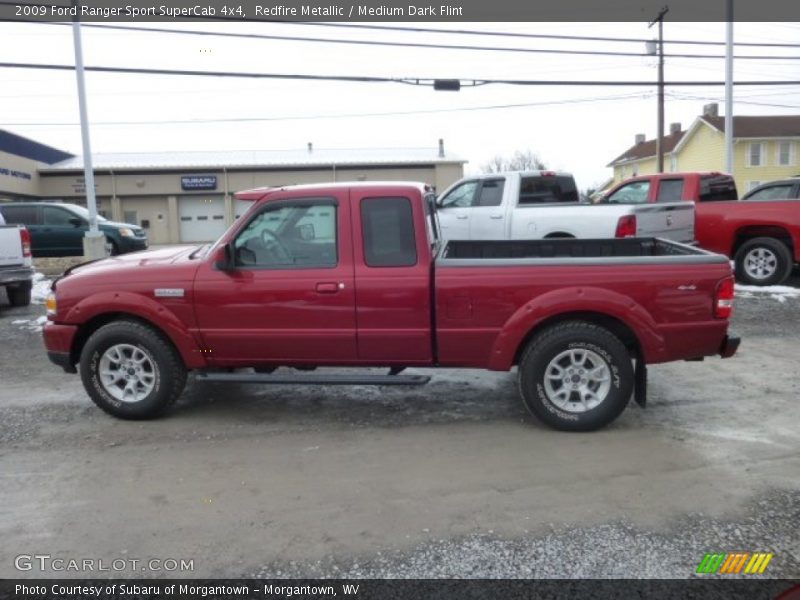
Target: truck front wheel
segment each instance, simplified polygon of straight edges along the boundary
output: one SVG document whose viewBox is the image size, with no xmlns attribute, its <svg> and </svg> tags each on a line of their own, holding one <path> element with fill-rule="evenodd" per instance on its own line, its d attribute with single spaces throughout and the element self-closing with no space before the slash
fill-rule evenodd
<svg viewBox="0 0 800 600">
<path fill-rule="evenodd" d="M 735 256 L 736 278 L 743 283 L 763 286 L 780 284 L 789 276 L 793 265 L 791 251 L 784 243 L 777 239 L 769 237 L 761 237 L 749 240 L 740 247 Z"/>
<path fill-rule="evenodd" d="M 569 321 L 550 327 L 533 338 L 526 348 L 519 365 L 519 388 L 525 406 L 536 418 L 557 429 L 568 431 L 589 431 L 598 429 L 610 423 L 622 413 L 631 397 L 634 384 L 634 372 L 629 352 L 616 336 L 602 327 L 583 321 Z"/>
<path fill-rule="evenodd" d="M 180 356 L 171 344 L 160 334 L 144 324 L 132 321 L 116 321 L 103 326 L 90 336 L 81 352 L 80 373 L 84 387 L 95 404 L 110 415 L 125 419 L 146 419 L 158 416 L 176 400 L 183 390 L 186 380 L 186 370 Z"/>
</svg>

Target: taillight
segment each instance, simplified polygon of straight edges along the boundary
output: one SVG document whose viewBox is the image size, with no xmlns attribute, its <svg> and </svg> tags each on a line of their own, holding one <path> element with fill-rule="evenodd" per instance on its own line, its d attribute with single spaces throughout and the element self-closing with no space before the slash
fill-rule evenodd
<svg viewBox="0 0 800 600">
<path fill-rule="evenodd" d="M 714 298 L 714 314 L 715 318 L 723 319 L 727 319 L 731 317 L 733 313 L 734 295 L 734 277 L 729 277 L 720 281 L 717 285 Z"/>
<path fill-rule="evenodd" d="M 635 215 L 620 216 L 614 237 L 619 238 L 636 237 L 636 232 L 637 224 Z"/>
<path fill-rule="evenodd" d="M 32 257 L 31 248 L 31 241 L 30 232 L 23 226 L 20 230 L 20 234 L 23 256 L 24 257 Z"/>
</svg>

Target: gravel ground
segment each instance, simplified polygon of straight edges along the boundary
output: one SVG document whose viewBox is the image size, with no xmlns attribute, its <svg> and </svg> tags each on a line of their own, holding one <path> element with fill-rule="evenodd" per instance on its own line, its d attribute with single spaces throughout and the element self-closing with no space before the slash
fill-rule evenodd
<svg viewBox="0 0 800 600">
<path fill-rule="evenodd" d="M 125 422 L 110 418 L 90 404 L 76 376 L 66 375 L 46 361 L 36 323 L 44 307 L 10 308 L 0 292 L 0 535 L 0 577 L 35 577 L 41 573 L 15 571 L 12 560 L 20 553 L 43 553 L 70 558 L 193 558 L 192 573 L 148 572 L 146 576 L 250 577 L 624 577 L 689 578 L 706 552 L 775 552 L 765 577 L 800 578 L 800 413 L 796 355 L 800 323 L 800 298 L 779 299 L 759 292 L 738 299 L 733 327 L 744 339 L 738 355 L 732 359 L 651 367 L 649 405 L 644 411 L 633 403 L 610 428 L 586 436 L 550 431 L 526 415 L 517 398 L 515 374 L 474 371 L 438 371 L 429 385 L 418 389 L 227 386 L 192 382 L 173 412 L 156 422 Z M 789 283 L 800 290 L 800 276 Z"/>
</svg>

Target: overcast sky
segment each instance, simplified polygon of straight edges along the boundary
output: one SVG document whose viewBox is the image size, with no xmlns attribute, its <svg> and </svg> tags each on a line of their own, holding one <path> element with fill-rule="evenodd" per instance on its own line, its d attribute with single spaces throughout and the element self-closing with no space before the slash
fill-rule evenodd
<svg viewBox="0 0 800 600">
<path fill-rule="evenodd" d="M 581 189 L 599 184 L 612 174 L 605 165 L 632 144 L 636 132 L 656 136 L 656 87 L 523 87 L 491 85 L 439 93 L 428 87 L 388 83 L 347 83 L 86 73 L 93 152 L 200 150 L 299 149 L 311 142 L 318 148 L 434 147 L 443 137 L 448 151 L 468 160 L 466 172 L 476 172 L 493 156 L 531 149 L 551 168 L 573 171 Z M 363 46 L 261 39 L 255 40 L 83 28 L 84 54 L 86 65 L 281 73 L 360 75 L 412 78 L 505 79 L 656 80 L 656 60 L 652 57 L 618 57 Z M 72 72 L 1 69 L 0 127 L 77 154 L 81 152 L 75 77 Z M 645 44 L 506 38 L 382 31 L 283 24 L 156 23 L 157 27 L 286 36 L 533 48 L 643 52 Z M 74 63 L 71 26 L 0 23 L 0 62 Z M 649 38 L 656 32 L 644 23 L 417 23 L 413 26 L 527 33 Z M 800 114 L 799 85 L 774 88 L 737 88 L 734 114 Z M 739 47 L 736 54 L 800 56 L 800 23 L 736 23 L 736 42 L 781 42 L 799 44 L 797 48 L 775 49 Z M 719 101 L 722 115 L 723 87 L 668 88 L 665 121 L 689 126 L 706 102 Z M 736 60 L 736 80 L 800 80 L 800 60 Z M 666 80 L 723 81 L 724 60 L 667 58 Z M 724 23 L 665 23 L 665 39 L 725 41 Z M 667 45 L 666 53 L 724 54 L 724 46 Z M 240 122 L 218 121 L 243 117 L 263 120 Z"/>
</svg>

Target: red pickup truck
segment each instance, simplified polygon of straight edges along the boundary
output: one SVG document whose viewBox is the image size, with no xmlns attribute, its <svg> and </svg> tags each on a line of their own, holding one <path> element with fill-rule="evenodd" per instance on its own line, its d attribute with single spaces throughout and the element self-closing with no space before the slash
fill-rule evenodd
<svg viewBox="0 0 800 600">
<path fill-rule="evenodd" d="M 613 203 L 673 202 L 677 200 L 695 201 L 695 234 L 697 242 L 702 248 L 723 254 L 735 260 L 737 279 L 745 283 L 757 285 L 776 285 L 788 278 L 795 263 L 800 263 L 800 199 L 774 199 L 774 194 L 753 197 L 737 201 L 737 192 L 733 178 L 725 173 L 710 172 L 706 173 L 666 173 L 633 177 L 619 184 L 605 195 L 602 201 Z"/>
<path fill-rule="evenodd" d="M 190 369 L 199 381 L 282 383 L 408 385 L 428 382 L 426 376 L 401 374 L 405 367 L 462 367 L 506 371 L 518 365 L 521 396 L 529 410 L 551 426 L 567 430 L 593 430 L 613 421 L 632 397 L 645 404 L 646 364 L 735 353 L 740 340 L 727 334 L 733 299 L 731 268 L 726 258 L 671 241 L 648 239 L 554 240 L 439 242 L 434 195 L 421 183 L 353 183 L 262 189 L 236 195 L 254 204 L 215 244 L 202 247 L 173 247 L 113 257 L 72 268 L 53 284 L 43 336 L 50 359 L 70 373 L 78 370 L 88 394 L 100 408 L 120 418 L 150 418 L 162 412 L 180 395 Z M 389 374 L 308 373 L 317 367 L 386 367 Z"/>
</svg>

